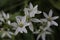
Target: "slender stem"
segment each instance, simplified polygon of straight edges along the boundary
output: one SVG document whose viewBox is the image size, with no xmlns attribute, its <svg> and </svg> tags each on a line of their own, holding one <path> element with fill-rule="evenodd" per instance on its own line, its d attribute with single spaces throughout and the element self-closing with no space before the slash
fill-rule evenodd
<svg viewBox="0 0 60 40">
<path fill-rule="evenodd" d="M 24 7 L 27 7 L 28 5 L 29 0 L 25 0 L 24 3 L 25 3 Z"/>
<path fill-rule="evenodd" d="M 13 34 L 12 39 L 13 40 L 15 40 L 15 36 Z"/>
</svg>

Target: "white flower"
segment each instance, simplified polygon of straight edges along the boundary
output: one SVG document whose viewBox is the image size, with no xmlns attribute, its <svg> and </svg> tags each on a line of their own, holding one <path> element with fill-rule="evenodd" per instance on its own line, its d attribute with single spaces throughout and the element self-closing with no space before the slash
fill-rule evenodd
<svg viewBox="0 0 60 40">
<path fill-rule="evenodd" d="M 6 14 L 3 10 L 2 12 L 4 19 L 8 20 L 9 18 L 9 13 Z"/>
<path fill-rule="evenodd" d="M 33 32 L 34 34 L 38 34 L 37 39 L 36 40 L 39 40 L 40 37 L 42 37 L 42 40 L 45 40 L 45 36 L 46 36 L 46 34 L 52 34 L 49 31 L 51 31 L 51 29 L 50 29 L 50 22 L 47 21 L 46 19 L 41 19 L 40 21 L 41 21 L 41 26 L 40 26 L 40 29 L 34 32 Z M 48 30 L 48 31 L 47 31 Z"/>
<path fill-rule="evenodd" d="M 6 14 L 3 10 L 2 13 L 3 19 L 7 20 L 6 21 L 6 23 L 10 25 L 10 23 L 9 16 L 10 18 L 9 13 Z M 5 22 L 5 21 L 4 20 L 4 22 Z"/>
<path fill-rule="evenodd" d="M 52 30 L 50 28 L 46 28 L 48 29 L 41 31 L 40 29 L 34 32 L 34 34 L 38 34 L 38 35 L 36 40 L 39 40 L 40 37 L 42 37 L 42 40 L 45 40 L 46 35 L 49 34 L 47 35 L 51 34 Z"/>
<path fill-rule="evenodd" d="M 43 14 L 50 23 L 51 21 L 51 25 L 59 26 L 57 25 L 59 24 L 54 21 L 55 20 L 59 18 L 59 16 L 52 17 L 52 9 L 51 11 L 50 9 L 49 14 L 48 16 L 44 11 Z"/>
<path fill-rule="evenodd" d="M 15 23 L 12 23 L 12 26 L 16 27 L 13 29 L 17 30 L 15 31 L 15 35 L 16 35 L 20 32 L 21 33 L 25 32 L 23 33 L 27 33 L 27 31 L 25 27 L 29 25 L 31 23 L 27 23 L 25 17 L 26 16 L 16 16 L 16 19 L 17 23 L 13 22 Z"/>
<path fill-rule="evenodd" d="M 50 28 L 50 22 L 49 22 L 45 19 L 40 19 L 41 23 L 40 28 L 38 31 L 32 33 L 35 33 L 33 34 L 40 33 L 38 32 L 42 30 L 45 31 L 49 28 Z"/>
<path fill-rule="evenodd" d="M 31 4 L 30 2 L 29 7 L 30 16 L 33 17 L 36 15 L 34 14 L 40 14 L 41 12 L 42 11 L 38 11 L 38 5 L 37 5 L 33 7 L 32 2 Z"/>
<path fill-rule="evenodd" d="M 34 8 L 31 2 L 29 5 L 29 8 L 24 8 L 25 15 L 29 15 L 30 17 L 34 17 L 36 13 L 37 14 L 40 14 L 41 12 L 40 10 L 39 12 L 37 7 L 39 6 L 37 4 Z"/>
<path fill-rule="evenodd" d="M 12 34 L 13 35 L 15 34 L 13 33 L 12 32 L 8 30 L 6 32 L 2 27 L 1 31 L 2 33 L 1 37 L 3 38 L 7 36 L 7 37 L 12 38 Z"/>
</svg>

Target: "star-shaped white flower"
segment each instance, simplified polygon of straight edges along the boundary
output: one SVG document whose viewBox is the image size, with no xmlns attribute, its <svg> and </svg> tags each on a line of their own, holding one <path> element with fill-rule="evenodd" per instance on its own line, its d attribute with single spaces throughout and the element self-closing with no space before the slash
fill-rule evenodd
<svg viewBox="0 0 60 40">
<path fill-rule="evenodd" d="M 37 39 L 35 40 L 39 40 L 40 37 L 42 37 L 42 40 L 45 40 L 45 38 L 47 34 L 50 35 L 52 31 L 49 27 L 45 28 L 44 28 L 42 32 L 40 29 L 34 32 L 34 34 L 38 34 Z M 42 27 L 42 26 L 41 25 L 41 27 Z M 46 29 L 46 30 L 45 31 L 45 29 Z"/>
<path fill-rule="evenodd" d="M 12 35 L 14 35 L 14 33 L 8 30 L 6 32 L 3 27 L 1 30 L 2 34 L 1 37 L 3 38 L 7 36 L 7 37 L 12 38 Z"/>
<path fill-rule="evenodd" d="M 34 34 L 38 34 L 37 39 L 36 40 L 39 40 L 40 37 L 42 37 L 42 40 L 45 40 L 46 34 L 51 34 L 49 31 L 51 31 L 51 29 L 50 29 L 50 22 L 47 21 L 46 19 L 40 19 L 41 23 L 40 29 L 34 32 L 33 32 Z M 48 30 L 48 31 L 47 31 Z"/>
<path fill-rule="evenodd" d="M 5 19 L 7 24 L 11 25 L 10 24 L 10 22 L 9 17 L 10 19 L 9 13 L 6 14 L 3 10 L 2 13 L 3 19 Z M 4 22 L 5 22 L 5 21 L 4 20 Z"/>
<path fill-rule="evenodd" d="M 19 32 L 21 33 L 25 32 L 23 33 L 27 33 L 27 31 L 25 27 L 29 25 L 31 23 L 27 23 L 25 17 L 26 16 L 16 16 L 16 18 L 17 24 L 16 22 L 12 23 L 12 26 L 14 26 L 14 29 L 16 30 L 15 33 L 16 36 Z"/>
<path fill-rule="evenodd" d="M 37 14 L 40 14 L 41 12 L 42 11 L 38 11 L 38 6 L 37 4 L 34 8 L 31 2 L 29 5 L 29 8 L 24 8 L 25 13 L 27 11 L 29 12 L 24 14 L 27 15 L 31 16 L 29 17 L 34 17 L 36 13 Z"/>
<path fill-rule="evenodd" d="M 48 16 L 44 11 L 43 14 L 50 23 L 51 21 L 51 25 L 59 26 L 57 25 L 59 24 L 54 21 L 55 20 L 59 18 L 59 16 L 52 17 L 53 11 L 51 10 L 50 9 L 49 14 Z"/>
</svg>

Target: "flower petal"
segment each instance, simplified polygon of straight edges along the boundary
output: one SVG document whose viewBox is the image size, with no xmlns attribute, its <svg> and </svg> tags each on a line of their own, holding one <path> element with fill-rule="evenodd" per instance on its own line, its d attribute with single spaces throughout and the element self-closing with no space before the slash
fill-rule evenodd
<svg viewBox="0 0 60 40">
<path fill-rule="evenodd" d="M 42 36 L 42 40 L 45 40 L 45 33 L 43 33 Z"/>
<path fill-rule="evenodd" d="M 7 15 L 3 12 L 5 11 L 2 11 L 3 16 L 6 20 Z"/>
<path fill-rule="evenodd" d="M 32 3 L 30 3 L 29 6 L 30 9 L 34 8 L 33 7 Z"/>
<path fill-rule="evenodd" d="M 40 40 L 38 39 L 42 36 L 40 34 L 38 35 L 36 40 Z"/>
<path fill-rule="evenodd" d="M 37 11 L 37 14 L 41 14 L 42 12 L 41 11 Z"/>
<path fill-rule="evenodd" d="M 4 22 L 4 19 L 2 18 L 0 18 L 0 21 Z"/>
<path fill-rule="evenodd" d="M 30 17 L 34 17 L 38 10 L 37 9 L 38 5 L 36 5 L 32 10 L 30 13 Z"/>
<path fill-rule="evenodd" d="M 33 25 L 34 24 L 30 23 L 29 28 L 33 33 L 34 30 Z"/>
<path fill-rule="evenodd" d="M 8 19 L 7 23 L 10 25 L 11 23 Z"/>
<path fill-rule="evenodd" d="M 33 18 L 30 20 L 33 22 L 41 22 L 39 19 Z"/>
<path fill-rule="evenodd" d="M 49 17 L 52 17 L 53 12 L 51 8 L 49 12 Z"/>
<path fill-rule="evenodd" d="M 54 16 L 56 17 L 52 17 L 52 20 L 55 20 L 59 18 L 59 16 Z"/>
<path fill-rule="evenodd" d="M 51 24 L 52 23 L 48 22 L 46 27 L 43 29 L 44 31 L 48 29 L 48 27 L 49 29 Z"/>
<path fill-rule="evenodd" d="M 5 37 L 6 33 L 3 33 L 1 37 L 3 37 L 1 38 Z"/>
<path fill-rule="evenodd" d="M 25 15 L 29 15 L 28 10 L 28 8 L 24 8 L 24 11 Z"/>
<path fill-rule="evenodd" d="M 51 34 L 51 32 L 46 32 L 46 34 Z"/>
<path fill-rule="evenodd" d="M 48 16 L 44 11 L 43 13 L 44 17 L 48 18 Z"/>
<path fill-rule="evenodd" d="M 14 22 L 9 25 L 13 26 L 15 28 L 18 26 L 17 23 Z"/>
<path fill-rule="evenodd" d="M 23 22 L 21 23 L 26 23 L 26 16 L 23 16 L 21 20 Z"/>
<path fill-rule="evenodd" d="M 27 32 L 26 28 L 22 28 L 23 32 L 26 33 L 27 33 Z"/>
<path fill-rule="evenodd" d="M 9 18 L 9 14 L 8 12 L 6 16 L 7 18 L 8 20 Z"/>
<path fill-rule="evenodd" d="M 37 34 L 40 32 L 40 31 L 41 30 L 38 30 L 32 33 Z"/>
<path fill-rule="evenodd" d="M 18 27 L 15 32 L 15 34 L 16 36 L 19 32 L 20 31 L 19 27 Z"/>
<path fill-rule="evenodd" d="M 16 16 L 16 20 L 19 25 L 20 22 L 20 16 Z"/>
<path fill-rule="evenodd" d="M 5 34 L 10 38 L 11 38 L 11 35 L 9 33 Z"/>
<path fill-rule="evenodd" d="M 52 21 L 52 25 L 58 26 L 58 24 L 54 21 Z"/>
</svg>

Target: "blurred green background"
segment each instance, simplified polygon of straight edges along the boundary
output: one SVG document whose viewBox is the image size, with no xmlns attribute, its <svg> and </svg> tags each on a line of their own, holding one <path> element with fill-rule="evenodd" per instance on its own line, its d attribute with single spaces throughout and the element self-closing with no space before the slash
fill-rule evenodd
<svg viewBox="0 0 60 40">
<path fill-rule="evenodd" d="M 36 4 L 38 4 L 38 10 L 39 10 L 43 12 L 43 11 L 45 12 L 48 13 L 51 8 L 53 10 L 53 12 L 54 13 L 53 16 L 60 16 L 60 0 L 0 0 L 0 10 L 4 10 L 5 12 L 8 12 L 12 14 L 14 14 L 14 13 L 18 13 L 24 9 L 24 7 L 27 7 L 30 2 L 35 6 Z M 55 21 L 58 22 L 59 26 L 58 27 L 55 27 L 55 26 L 51 26 L 52 29 L 54 31 L 50 37 L 49 36 L 45 38 L 47 38 L 47 40 L 60 40 L 60 18 Z M 19 35 L 17 35 L 18 36 L 18 38 L 16 38 L 16 40 L 35 40 L 35 38 L 37 37 L 30 32 L 30 33 L 27 34 L 20 34 L 21 35 L 21 37 L 19 37 Z M 41 15 L 43 14 L 37 16 L 37 18 L 42 18 L 42 16 Z M 22 35 L 24 35 L 22 36 Z M 21 14 L 21 13 L 20 14 Z M 16 14 L 15 14 L 16 15 Z M 41 17 L 40 17 L 41 16 Z M 33 35 L 33 36 L 32 35 Z M 19 39 L 20 38 L 20 39 Z"/>
</svg>

